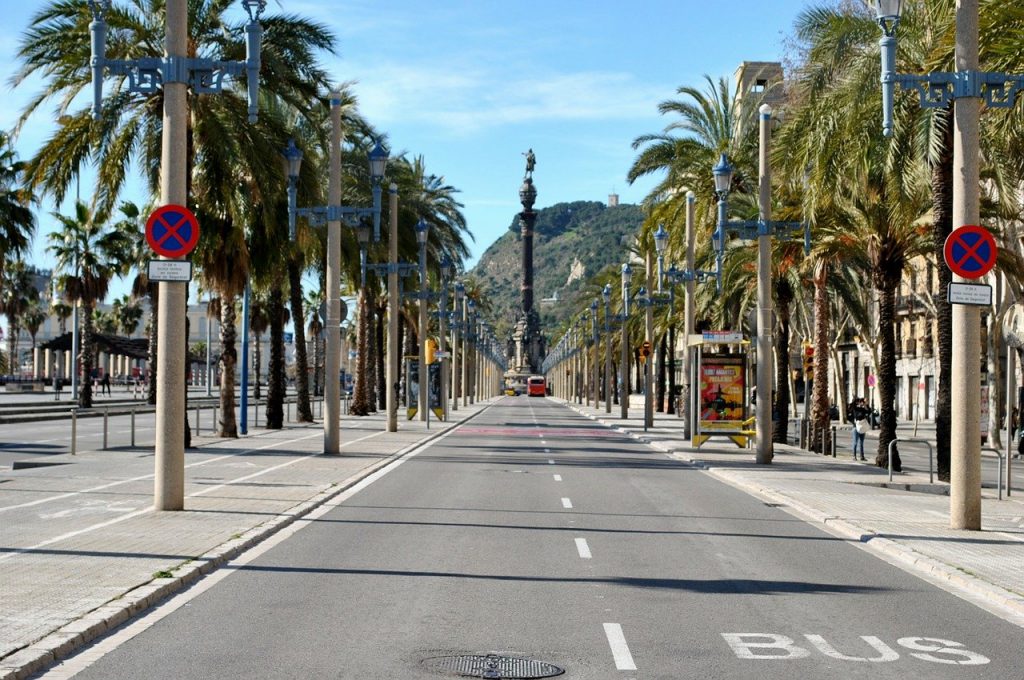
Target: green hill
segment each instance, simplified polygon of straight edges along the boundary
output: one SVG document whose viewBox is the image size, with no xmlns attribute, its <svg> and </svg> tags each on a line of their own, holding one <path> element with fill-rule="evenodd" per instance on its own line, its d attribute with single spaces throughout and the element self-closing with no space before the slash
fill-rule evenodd
<svg viewBox="0 0 1024 680">
<path fill-rule="evenodd" d="M 594 296 L 594 289 L 583 292 L 589 279 L 606 267 L 618 268 L 625 259 L 627 247 L 643 222 L 641 207 L 634 205 L 609 206 L 593 200 L 558 204 L 538 210 L 534 239 L 534 307 L 540 313 L 543 331 L 549 335 L 578 307 L 577 298 L 585 294 L 588 300 Z M 490 316 L 500 339 L 504 340 L 518 316 L 520 308 L 521 261 L 521 238 L 517 215 L 507 232 L 488 248 L 470 273 L 479 283 L 493 305 Z"/>
</svg>

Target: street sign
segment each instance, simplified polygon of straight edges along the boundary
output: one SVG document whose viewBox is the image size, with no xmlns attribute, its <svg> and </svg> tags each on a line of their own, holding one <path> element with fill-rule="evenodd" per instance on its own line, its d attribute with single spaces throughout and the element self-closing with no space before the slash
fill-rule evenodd
<svg viewBox="0 0 1024 680">
<path fill-rule="evenodd" d="M 185 260 L 150 260 L 148 264 L 148 277 L 151 282 L 189 282 L 192 277 L 192 262 Z"/>
<path fill-rule="evenodd" d="M 730 344 L 743 342 L 743 336 L 742 332 L 734 331 L 703 331 L 702 335 L 703 343 L 710 344 L 716 343 L 721 344 Z"/>
<path fill-rule="evenodd" d="M 955 283 L 949 283 L 947 294 L 947 301 L 951 304 L 959 304 L 983 306 L 991 305 L 992 297 L 992 290 L 991 286 L 983 284 L 975 284 Z"/>
<path fill-rule="evenodd" d="M 159 255 L 170 258 L 180 258 L 186 256 L 194 249 L 199 237 L 199 225 L 197 219 L 186 207 L 170 204 L 156 209 L 147 220 L 145 233 L 148 244 Z"/>
<path fill-rule="evenodd" d="M 965 278 L 974 279 L 982 277 L 990 271 L 995 265 L 997 253 L 997 248 L 994 238 L 988 230 L 980 226 L 974 225 L 967 225 L 954 230 L 947 238 L 944 245 L 944 258 L 947 265 L 953 273 Z"/>
<path fill-rule="evenodd" d="M 451 358 L 451 353 L 447 351 L 436 351 L 434 355 L 436 359 L 444 359 Z"/>
</svg>

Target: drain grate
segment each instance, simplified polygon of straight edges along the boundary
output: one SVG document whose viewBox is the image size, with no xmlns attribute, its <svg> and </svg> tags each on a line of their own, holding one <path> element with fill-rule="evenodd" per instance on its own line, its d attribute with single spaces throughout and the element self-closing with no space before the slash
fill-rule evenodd
<svg viewBox="0 0 1024 680">
<path fill-rule="evenodd" d="M 487 678 L 502 680 L 548 678 L 563 674 L 565 670 L 552 664 L 533 659 L 492 654 L 484 655 L 462 655 L 433 657 L 425 660 L 424 665 L 431 670 L 449 673 L 464 677 Z"/>
</svg>

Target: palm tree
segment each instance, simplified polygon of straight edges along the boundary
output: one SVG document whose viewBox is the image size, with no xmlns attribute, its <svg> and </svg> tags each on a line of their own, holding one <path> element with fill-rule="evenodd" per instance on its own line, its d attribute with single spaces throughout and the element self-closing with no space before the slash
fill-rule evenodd
<svg viewBox="0 0 1024 680">
<path fill-rule="evenodd" d="M 120 271 L 130 246 L 130 240 L 122 231 L 108 228 L 105 224 L 94 219 L 94 215 L 84 203 L 77 201 L 73 218 L 53 212 L 53 217 L 59 221 L 59 230 L 49 234 L 50 244 L 47 249 L 57 260 L 57 270 L 61 272 L 60 283 L 66 298 L 73 303 L 80 303 L 83 309 L 83 320 L 80 361 L 83 380 L 78 398 L 80 407 L 89 408 L 92 404 L 91 377 L 94 359 L 93 334 L 93 311 L 96 304 L 105 298 L 112 278 Z"/>
<path fill-rule="evenodd" d="M 277 158 L 287 136 L 279 116 L 262 115 L 256 125 L 247 124 L 247 105 L 240 89 L 234 87 L 215 97 L 192 97 L 190 104 L 187 157 L 190 165 L 187 172 L 189 204 L 204 226 L 201 240 L 192 260 L 199 265 L 203 281 L 220 296 L 223 379 L 221 383 L 221 436 L 238 436 L 234 412 L 235 302 L 249 276 L 249 259 L 244 236 L 245 226 L 255 224 L 264 205 L 285 186 Z M 67 117 L 58 132 L 44 143 L 31 164 L 30 185 L 51 192 L 59 202 L 82 162 L 91 159 L 97 168 L 97 214 L 106 214 L 123 188 L 127 168 L 133 165 L 143 168 L 150 192 L 157 195 L 160 164 L 160 132 L 162 124 L 162 93 L 133 94 L 121 89 L 103 101 L 100 121 L 94 123 L 85 107 Z M 89 71 L 81 67 L 87 48 L 89 16 L 87 0 L 53 0 L 35 15 L 31 29 L 25 33 L 19 50 L 22 66 L 12 80 L 16 87 L 32 76 L 43 76 L 44 89 L 22 112 L 22 121 L 52 97 L 68 102 L 89 83 Z M 277 100 L 300 112 L 309 111 L 308 103 L 322 95 L 318 87 L 328 79 L 315 58 L 320 51 L 333 51 L 334 38 L 324 26 L 291 15 L 263 17 L 260 86 L 266 101 Z M 107 55 L 111 58 L 162 57 L 164 28 L 161 0 L 140 0 L 130 5 L 116 3 L 108 13 Z M 242 26 L 227 16 L 232 3 L 221 0 L 198 0 L 189 3 L 190 58 L 202 47 L 204 57 L 234 61 L 245 53 Z"/>
<path fill-rule="evenodd" d="M 144 311 L 139 301 L 129 294 L 125 294 L 114 302 L 112 306 L 112 313 L 117 321 L 117 326 L 119 331 L 130 337 L 134 334 L 137 329 L 143 315 Z"/>
<path fill-rule="evenodd" d="M 31 351 L 33 358 L 35 357 L 36 343 L 36 337 L 41 326 L 47 320 L 48 316 L 47 312 L 42 302 L 38 296 L 33 296 L 27 308 L 22 315 L 22 325 L 29 334 L 31 339 Z M 40 376 L 36 372 L 32 377 L 37 380 Z"/>
<path fill-rule="evenodd" d="M 23 261 L 18 260 L 3 271 L 2 284 L 2 298 L 0 298 L 0 309 L 7 318 L 8 322 L 8 355 L 10 359 L 10 372 L 15 374 L 19 372 L 21 363 L 19 355 L 18 342 L 23 322 L 23 315 L 29 307 L 33 298 L 38 298 L 38 293 L 33 285 L 32 274 Z"/>
<path fill-rule="evenodd" d="M 322 351 L 321 346 L 323 327 L 320 308 L 323 303 L 323 290 L 323 288 L 307 291 L 304 301 L 304 306 L 308 323 L 306 329 L 313 340 L 313 364 L 314 394 L 319 396 L 322 392 L 323 387 L 322 364 Z"/>
<path fill-rule="evenodd" d="M 8 264 L 15 261 L 26 252 L 35 229 L 35 218 L 29 207 L 35 200 L 31 191 L 21 185 L 25 164 L 18 160 L 9 135 L 5 131 L 0 131 L 0 281 L 3 277 L 3 271 Z"/>
</svg>

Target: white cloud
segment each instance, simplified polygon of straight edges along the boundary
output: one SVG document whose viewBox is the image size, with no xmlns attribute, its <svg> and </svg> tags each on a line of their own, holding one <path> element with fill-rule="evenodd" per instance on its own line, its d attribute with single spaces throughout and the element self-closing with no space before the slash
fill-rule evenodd
<svg viewBox="0 0 1024 680">
<path fill-rule="evenodd" d="M 464 136 L 499 126 L 540 121 L 547 122 L 591 120 L 604 121 L 648 117 L 665 93 L 664 87 L 639 82 L 632 74 L 612 71 L 585 71 L 573 73 L 499 72 L 494 69 L 472 64 L 399 65 L 380 64 L 357 70 L 348 63 L 348 69 L 359 74 L 359 81 L 355 87 L 362 113 L 377 124 L 395 122 L 428 124 L 454 136 Z"/>
</svg>

